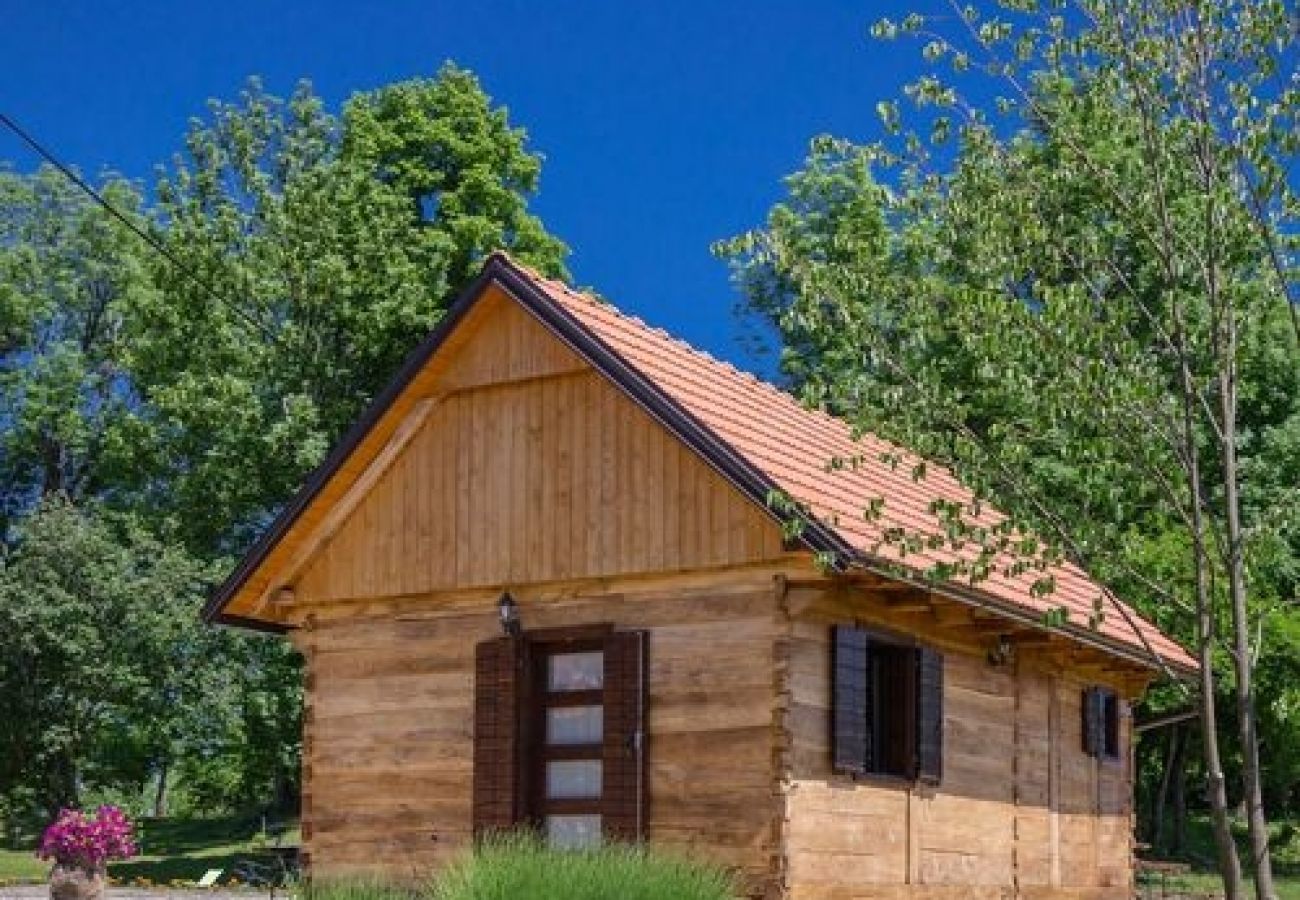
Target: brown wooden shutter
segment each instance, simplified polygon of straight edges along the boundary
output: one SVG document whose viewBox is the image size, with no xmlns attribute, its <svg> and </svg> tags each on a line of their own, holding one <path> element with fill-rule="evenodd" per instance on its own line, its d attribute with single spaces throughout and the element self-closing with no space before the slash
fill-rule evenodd
<svg viewBox="0 0 1300 900">
<path fill-rule="evenodd" d="M 855 775 L 865 774 L 872 767 L 872 724 L 870 718 L 872 681 L 870 677 L 870 644 L 866 630 L 849 626 L 835 626 L 832 630 L 832 749 L 834 770 Z"/>
<path fill-rule="evenodd" d="M 919 647 L 916 652 L 917 677 L 916 756 L 916 776 L 921 782 L 936 785 L 941 782 L 943 770 L 944 692 L 944 660 L 942 654 L 930 647 Z"/>
<path fill-rule="evenodd" d="M 1093 757 L 1100 757 L 1104 750 L 1105 716 L 1105 694 L 1098 688 L 1093 687 L 1083 690 L 1081 706 L 1082 722 L 1082 748 L 1084 753 Z"/>
<path fill-rule="evenodd" d="M 473 794 L 472 813 L 474 834 L 480 836 L 492 831 L 508 829 L 520 823 L 524 816 L 520 785 L 520 694 L 523 687 L 524 646 L 521 640 L 503 637 L 479 643 L 476 648 L 475 671 L 475 719 L 473 753 Z"/>
<path fill-rule="evenodd" d="M 633 842 L 644 839 L 646 817 L 645 712 L 647 696 L 647 633 L 642 630 L 611 633 L 605 643 L 604 704 L 604 738 L 602 808 L 604 837 L 608 840 Z"/>
</svg>

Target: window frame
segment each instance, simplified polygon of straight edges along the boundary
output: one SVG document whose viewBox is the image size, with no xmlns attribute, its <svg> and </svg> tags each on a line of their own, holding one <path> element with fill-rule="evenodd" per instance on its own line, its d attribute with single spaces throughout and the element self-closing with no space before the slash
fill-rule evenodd
<svg viewBox="0 0 1300 900">
<path fill-rule="evenodd" d="M 936 710 L 931 715 L 938 715 L 938 764 L 930 771 L 922 764 L 923 690 L 922 668 L 927 653 L 934 653 L 942 667 L 942 654 L 913 638 L 855 623 L 833 625 L 831 644 L 831 768 L 833 772 L 860 781 L 877 781 L 885 783 L 938 785 L 942 778 L 943 686 L 941 677 L 937 686 Z M 841 666 L 836 657 L 839 628 L 853 629 L 865 640 L 867 669 L 865 679 L 867 705 L 865 759 L 848 763 L 838 758 L 836 727 L 839 710 L 838 692 L 843 689 L 852 690 L 851 684 L 841 688 Z M 884 689 L 882 676 L 887 665 L 905 674 L 904 684 L 892 690 Z M 887 708 L 890 697 L 896 699 L 903 698 L 901 710 Z M 886 737 L 886 725 L 892 725 L 891 737 Z"/>
<path fill-rule="evenodd" d="M 1085 688 L 1081 695 L 1083 738 L 1083 750 L 1086 755 L 1103 762 L 1121 762 L 1124 756 L 1122 719 L 1124 714 L 1122 698 L 1116 688 L 1095 684 Z"/>
</svg>

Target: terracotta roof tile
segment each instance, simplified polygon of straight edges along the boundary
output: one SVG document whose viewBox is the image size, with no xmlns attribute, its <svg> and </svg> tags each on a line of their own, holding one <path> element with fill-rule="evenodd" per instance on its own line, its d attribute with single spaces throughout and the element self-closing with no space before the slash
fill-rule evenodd
<svg viewBox="0 0 1300 900">
<path fill-rule="evenodd" d="M 971 505 L 974 496 L 947 469 L 929 464 L 924 479 L 914 479 L 911 472 L 920 458 L 869 433 L 856 441 L 848 424 L 824 412 L 808 409 L 789 394 L 607 305 L 511 262 L 513 266 L 671 400 L 792 497 L 808 505 L 812 512 L 859 552 L 922 570 L 937 562 L 951 562 L 974 554 L 946 546 L 900 557 L 898 547 L 883 541 L 885 529 L 902 528 L 911 533 L 934 534 L 940 522 L 929 506 L 936 498 Z M 1053 568 L 1056 590 L 1041 598 L 1030 589 L 1039 573 L 1008 577 L 1000 569 L 1013 560 L 1008 556 L 997 563 L 993 577 L 966 588 L 1038 615 L 1063 606 L 1074 626 L 1087 625 L 1104 590 L 1076 566 L 1068 563 Z M 1197 663 L 1185 650 L 1126 605 L 1106 603 L 1098 630 L 1103 636 L 1147 655 L 1151 649 L 1178 668 L 1194 669 Z M 985 504 L 975 521 L 988 527 L 1003 520 L 1003 516 Z M 862 514 L 872 498 L 884 498 L 880 518 L 871 522 Z M 830 460 L 862 457 L 859 467 L 829 471 Z M 903 461 L 895 468 L 881 461 L 882 454 L 897 454 Z"/>
</svg>

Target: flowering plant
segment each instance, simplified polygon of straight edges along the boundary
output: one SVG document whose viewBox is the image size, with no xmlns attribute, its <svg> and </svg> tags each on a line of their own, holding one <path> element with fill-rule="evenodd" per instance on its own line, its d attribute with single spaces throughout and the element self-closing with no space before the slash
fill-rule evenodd
<svg viewBox="0 0 1300 900">
<path fill-rule="evenodd" d="M 93 817 L 79 810 L 64 809 L 43 834 L 37 856 L 65 866 L 74 866 L 88 870 L 99 870 L 108 860 L 125 859 L 135 855 L 137 850 L 133 837 L 133 825 L 122 810 L 114 805 L 100 806 Z"/>
</svg>

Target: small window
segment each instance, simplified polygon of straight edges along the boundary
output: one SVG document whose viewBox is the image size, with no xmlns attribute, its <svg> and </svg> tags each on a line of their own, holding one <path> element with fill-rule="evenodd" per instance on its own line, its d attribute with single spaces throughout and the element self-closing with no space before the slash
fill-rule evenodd
<svg viewBox="0 0 1300 900">
<path fill-rule="evenodd" d="M 1101 687 L 1092 687 L 1085 690 L 1082 697 L 1083 731 L 1083 748 L 1086 755 L 1106 759 L 1119 759 L 1121 755 L 1121 700 L 1114 690 Z"/>
<path fill-rule="evenodd" d="M 942 656 L 932 650 L 878 637 L 860 628 L 843 626 L 833 629 L 833 665 L 832 729 L 833 763 L 835 770 L 854 775 L 881 775 L 939 783 L 942 764 Z"/>
</svg>

